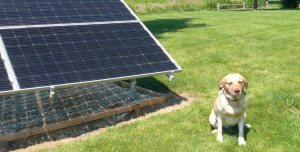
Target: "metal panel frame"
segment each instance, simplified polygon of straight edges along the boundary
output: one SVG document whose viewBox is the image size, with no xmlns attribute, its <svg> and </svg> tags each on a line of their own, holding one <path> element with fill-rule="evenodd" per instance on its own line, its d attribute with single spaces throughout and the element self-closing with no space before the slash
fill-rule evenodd
<svg viewBox="0 0 300 152">
<path fill-rule="evenodd" d="M 5 61 L 5 67 L 7 70 L 8 75 L 10 79 L 13 83 L 13 88 L 14 90 L 0 92 L 0 95 L 4 95 L 22 93 L 29 92 L 46 90 L 53 91 L 54 87 L 56 89 L 72 87 L 77 86 L 87 85 L 101 83 L 117 81 L 123 80 L 134 79 L 145 77 L 148 77 L 158 75 L 166 74 L 169 78 L 171 82 L 171 80 L 169 76 L 173 74 L 175 72 L 179 72 L 183 70 L 181 68 L 176 62 L 155 37 L 143 23 L 129 7 L 123 0 L 120 0 L 126 7 L 130 12 L 136 19 L 136 20 L 125 21 L 121 21 L 99 22 L 78 23 L 58 24 L 51 24 L 37 25 L 15 26 L 4 26 L 0 27 L 0 31 L 2 29 L 10 29 L 27 28 L 44 27 L 65 26 L 86 25 L 100 24 L 133 23 L 140 23 L 143 28 L 152 38 L 156 43 L 174 64 L 177 68 L 177 70 L 175 70 L 159 72 L 144 74 L 130 76 L 113 78 L 111 79 L 106 79 L 90 81 L 81 82 L 65 84 L 40 87 L 21 89 L 20 88 L 15 74 L 13 68 L 6 51 L 6 50 L 0 34 L 0 50 L 2 57 Z"/>
<path fill-rule="evenodd" d="M 106 24 L 123 23 L 128 23 L 141 22 L 138 20 L 130 20 L 128 21 L 117 21 L 101 22 L 94 22 L 78 23 L 73 23 L 57 24 L 48 24 L 34 25 L 30 25 L 14 26 L 0 26 L 0 30 L 5 29 L 11 29 L 28 28 L 32 28 L 47 27 L 64 26 L 68 26 L 85 25 L 102 24 Z"/>
<path fill-rule="evenodd" d="M 124 0 L 120 0 L 130 12 L 136 19 L 137 20 L 139 20 L 140 22 L 140 20 L 137 16 L 131 9 Z"/>
<path fill-rule="evenodd" d="M 154 76 L 158 75 L 167 74 L 171 72 L 169 71 L 164 71 L 162 72 L 153 73 L 137 75 L 125 77 L 119 77 L 111 79 L 106 79 L 90 81 L 74 83 L 65 84 L 59 85 L 55 85 L 40 87 L 31 88 L 15 90 L 8 91 L 4 91 L 0 92 L 0 95 L 5 95 L 21 93 L 37 91 L 50 90 L 54 87 L 56 88 L 54 89 L 66 88 L 70 87 L 88 85 L 101 83 L 118 81 L 123 80 L 135 79 L 140 78 Z M 179 72 L 182 70 L 177 70 L 173 72 Z"/>
<path fill-rule="evenodd" d="M 5 68 L 7 72 L 9 80 L 11 81 L 12 86 L 13 90 L 18 90 L 20 89 L 19 84 L 17 80 L 16 76 L 11 63 L 8 55 L 3 41 L 1 35 L 0 36 L 0 51 L 2 59 L 4 62 Z"/>
</svg>

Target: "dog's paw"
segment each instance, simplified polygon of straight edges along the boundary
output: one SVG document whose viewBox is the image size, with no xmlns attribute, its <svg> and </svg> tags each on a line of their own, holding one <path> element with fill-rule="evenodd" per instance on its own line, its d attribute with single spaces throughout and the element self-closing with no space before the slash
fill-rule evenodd
<svg viewBox="0 0 300 152">
<path fill-rule="evenodd" d="M 241 145 L 245 146 L 246 144 L 245 139 L 243 137 L 239 137 L 238 139 L 240 147 Z"/>
<path fill-rule="evenodd" d="M 251 129 L 251 125 L 247 124 L 244 125 L 244 126 L 249 129 Z"/>
<path fill-rule="evenodd" d="M 216 133 L 218 129 L 214 129 L 212 132 L 214 135 Z"/>
<path fill-rule="evenodd" d="M 218 141 L 222 143 L 223 141 L 223 136 L 222 135 L 218 135 L 217 138 Z"/>
</svg>

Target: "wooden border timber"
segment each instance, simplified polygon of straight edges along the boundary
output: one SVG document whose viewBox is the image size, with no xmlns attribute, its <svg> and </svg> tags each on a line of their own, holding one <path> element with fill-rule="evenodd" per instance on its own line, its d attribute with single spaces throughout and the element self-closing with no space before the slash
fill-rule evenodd
<svg viewBox="0 0 300 152">
<path fill-rule="evenodd" d="M 246 8 L 246 5 L 255 5 L 253 4 L 245 4 L 245 2 L 242 3 L 244 4 L 223 4 L 219 5 L 221 4 L 217 3 L 217 10 L 241 10 L 254 9 L 252 8 Z M 221 5 L 222 6 L 243 6 L 243 8 L 229 9 L 220 9 Z M 257 9 L 268 9 L 268 1 L 265 2 L 267 3 L 258 3 L 258 5 L 266 5 L 266 7 L 260 7 Z"/>
<path fill-rule="evenodd" d="M 0 141 L 5 141 L 5 142 L 23 138 L 48 132 L 57 130 L 73 126 L 92 121 L 123 113 L 132 111 L 137 109 L 146 107 L 157 104 L 163 102 L 167 100 L 167 96 L 147 89 L 142 88 L 137 86 L 136 89 L 138 92 L 150 95 L 157 98 L 142 102 L 138 103 L 139 104 L 130 105 L 102 112 L 94 114 L 72 119 L 65 121 L 47 125 L 42 127 L 36 128 L 31 129 L 12 134 L 0 136 Z M 113 82 L 123 87 L 129 88 L 130 86 L 128 83 L 120 81 L 116 81 L 118 82 Z"/>
</svg>

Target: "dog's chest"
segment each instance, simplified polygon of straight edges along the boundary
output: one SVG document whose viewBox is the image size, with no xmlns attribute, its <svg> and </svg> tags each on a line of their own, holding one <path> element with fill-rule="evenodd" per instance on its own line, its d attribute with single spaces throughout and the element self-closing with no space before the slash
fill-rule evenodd
<svg viewBox="0 0 300 152">
<path fill-rule="evenodd" d="M 246 111 L 246 106 L 244 105 L 236 105 L 238 106 L 226 105 L 228 106 L 224 106 L 223 117 L 225 124 L 229 125 L 233 125 L 237 124 L 240 119 L 241 119 L 244 114 L 245 109 Z"/>
<path fill-rule="evenodd" d="M 227 106 L 223 106 L 224 112 L 223 110 L 223 115 L 227 117 L 241 117 L 246 109 L 246 106 L 243 105 L 237 106 L 225 105 Z"/>
<path fill-rule="evenodd" d="M 242 117 L 228 117 L 224 116 L 223 119 L 224 123 L 223 121 L 223 125 L 230 125 L 231 126 L 236 125 L 241 118 Z"/>
</svg>

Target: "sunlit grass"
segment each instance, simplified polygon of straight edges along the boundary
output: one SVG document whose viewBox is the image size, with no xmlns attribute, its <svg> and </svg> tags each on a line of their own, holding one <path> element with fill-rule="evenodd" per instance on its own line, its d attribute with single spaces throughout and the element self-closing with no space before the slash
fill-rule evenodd
<svg viewBox="0 0 300 152">
<path fill-rule="evenodd" d="M 60 146 L 49 151 L 184 151 L 298 151 L 300 146 L 300 85 L 300 12 L 291 10 L 277 10 L 273 11 L 229 11 L 223 12 L 213 11 L 187 12 L 140 16 L 140 18 L 183 69 L 182 73 L 176 73 L 174 81 L 170 82 L 165 75 L 152 78 L 138 79 L 138 85 L 160 92 L 172 91 L 177 93 L 188 92 L 198 96 L 198 100 L 193 104 L 183 109 L 167 114 L 156 116 L 133 123 L 112 128 L 94 137 L 71 144 Z M 208 119 L 214 101 L 218 93 L 218 83 L 226 74 L 234 72 L 242 74 L 249 81 L 248 96 L 247 121 L 253 128 L 246 131 L 246 138 L 247 146 L 239 147 L 237 139 L 238 128 L 224 129 L 224 144 L 216 142 L 216 135 L 212 134 Z"/>
</svg>

